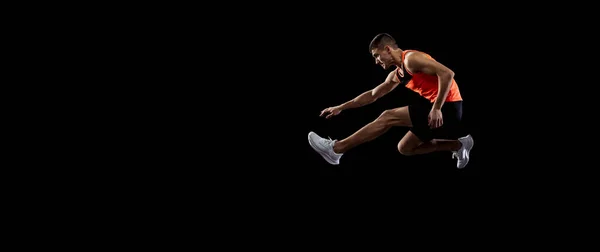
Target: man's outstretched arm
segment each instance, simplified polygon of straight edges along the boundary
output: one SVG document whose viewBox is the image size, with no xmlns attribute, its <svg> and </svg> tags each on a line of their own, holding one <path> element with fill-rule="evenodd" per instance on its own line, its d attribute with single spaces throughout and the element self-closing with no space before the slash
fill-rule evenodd
<svg viewBox="0 0 600 252">
<path fill-rule="evenodd" d="M 343 110 L 360 107 L 370 104 L 374 102 L 396 88 L 399 83 L 394 70 L 388 74 L 388 75 L 385 81 L 373 89 L 365 92 L 353 99 L 339 106 Z"/>
<path fill-rule="evenodd" d="M 400 82 L 397 77 L 394 70 L 388 74 L 388 75 L 385 81 L 373 89 L 369 90 L 365 92 L 353 99 L 338 106 L 332 107 L 325 109 L 321 112 L 321 116 L 326 115 L 326 119 L 339 114 L 341 111 L 353 108 L 361 107 L 372 103 L 386 94 L 393 90 Z"/>
</svg>

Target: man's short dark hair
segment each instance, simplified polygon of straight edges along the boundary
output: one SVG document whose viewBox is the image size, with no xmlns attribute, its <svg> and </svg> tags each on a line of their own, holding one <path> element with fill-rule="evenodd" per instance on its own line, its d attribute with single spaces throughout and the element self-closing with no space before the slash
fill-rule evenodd
<svg viewBox="0 0 600 252">
<path fill-rule="evenodd" d="M 375 36 L 371 42 L 369 48 L 370 51 L 376 48 L 381 49 L 382 49 L 387 45 L 392 47 L 393 48 L 397 48 L 397 45 L 395 39 L 390 35 L 386 33 L 380 33 Z"/>
</svg>

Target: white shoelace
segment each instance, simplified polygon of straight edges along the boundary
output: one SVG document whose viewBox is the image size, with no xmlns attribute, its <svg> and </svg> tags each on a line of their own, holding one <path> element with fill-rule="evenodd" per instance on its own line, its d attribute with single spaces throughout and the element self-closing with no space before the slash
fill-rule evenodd
<svg viewBox="0 0 600 252">
<path fill-rule="evenodd" d="M 327 137 L 330 139 L 324 139 L 323 137 L 322 142 L 323 144 L 330 145 L 333 143 L 333 139 L 332 141 L 331 137 Z"/>
</svg>

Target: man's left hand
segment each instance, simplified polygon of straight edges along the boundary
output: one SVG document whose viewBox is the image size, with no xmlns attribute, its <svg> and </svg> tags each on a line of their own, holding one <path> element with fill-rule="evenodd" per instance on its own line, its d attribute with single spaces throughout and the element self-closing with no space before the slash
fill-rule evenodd
<svg viewBox="0 0 600 252">
<path fill-rule="evenodd" d="M 441 127 L 443 124 L 443 118 L 442 113 L 440 109 L 432 109 L 430 113 L 429 112 L 428 120 L 430 128 L 434 129 L 437 128 Z"/>
</svg>

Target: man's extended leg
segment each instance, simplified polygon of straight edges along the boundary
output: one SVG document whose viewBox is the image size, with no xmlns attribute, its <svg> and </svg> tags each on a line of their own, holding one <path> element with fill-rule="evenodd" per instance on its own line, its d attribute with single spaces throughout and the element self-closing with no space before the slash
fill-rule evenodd
<svg viewBox="0 0 600 252">
<path fill-rule="evenodd" d="M 413 132 L 409 131 L 401 140 L 398 145 L 399 152 L 406 156 L 430 153 L 436 151 L 453 151 L 453 158 L 458 158 L 457 168 L 464 168 L 467 164 L 469 160 L 469 153 L 474 143 L 473 138 L 469 135 L 462 137 L 457 140 L 434 139 L 423 143 Z"/>
<path fill-rule="evenodd" d="M 409 114 L 408 107 L 399 107 L 401 108 L 392 109 L 384 111 L 376 120 L 366 125 L 350 136 L 340 141 L 322 138 L 317 135 L 313 132 L 310 132 L 308 138 L 309 144 L 331 164 L 339 164 L 339 160 L 344 153 L 353 148 L 361 144 L 372 140 L 385 133 L 393 126 L 412 126 Z"/>
<path fill-rule="evenodd" d="M 392 126 L 404 126 L 408 127 L 412 126 L 408 110 L 408 107 L 399 107 L 401 108 L 392 109 L 384 111 L 376 120 L 366 125 L 350 136 L 337 142 L 334 146 L 334 151 L 337 153 L 344 153 L 353 148 L 363 143 L 373 140 L 388 131 Z"/>
</svg>

